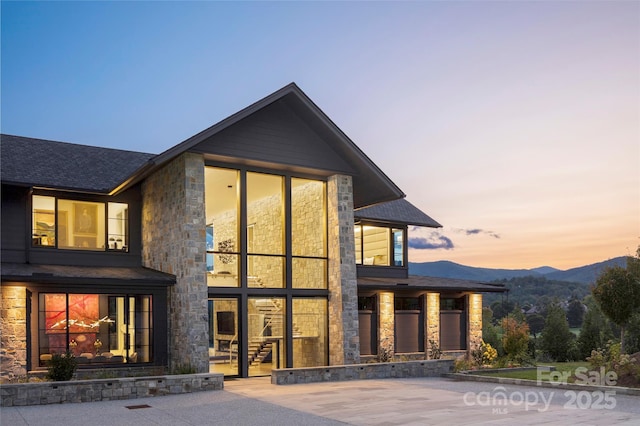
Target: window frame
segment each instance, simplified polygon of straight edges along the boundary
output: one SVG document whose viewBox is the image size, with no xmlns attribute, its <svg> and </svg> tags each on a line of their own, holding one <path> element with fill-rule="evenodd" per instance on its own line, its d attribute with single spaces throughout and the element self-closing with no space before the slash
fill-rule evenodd
<svg viewBox="0 0 640 426">
<path fill-rule="evenodd" d="M 58 194 L 54 194 L 34 191 L 29 200 L 29 208 L 30 225 L 29 229 L 30 237 L 30 248 L 38 249 L 68 251 L 124 253 L 129 253 L 131 241 L 131 222 L 130 218 L 131 208 L 131 203 L 126 200 L 107 200 L 92 198 L 76 198 Z M 103 218 L 97 225 L 97 229 L 103 228 L 103 232 L 94 232 L 95 238 L 103 238 L 95 241 L 97 246 L 99 241 L 103 241 L 102 247 L 86 248 L 75 246 L 61 246 L 60 243 L 61 228 L 59 223 L 60 215 L 60 201 L 72 203 L 75 206 L 85 202 L 88 205 L 96 205 L 97 210 L 103 209 L 101 215 L 98 211 L 97 216 Z M 35 213 L 43 214 L 43 212 L 37 212 L 34 203 L 34 197 L 44 197 L 53 199 L 54 204 L 53 215 L 53 236 L 54 244 L 42 244 L 42 240 L 38 243 L 39 236 L 34 233 L 36 230 Z M 122 231 L 124 234 L 122 245 L 113 247 L 109 239 L 112 234 L 110 227 L 111 218 L 109 216 L 109 204 L 124 205 L 124 211 L 127 215 L 123 218 L 124 224 Z M 68 222 L 65 233 L 73 234 L 77 239 L 83 235 L 77 235 Z"/>
<path fill-rule="evenodd" d="M 355 222 L 354 227 L 355 262 L 358 267 L 377 268 L 408 268 L 408 246 L 407 237 L 408 231 L 407 227 L 399 224 L 387 223 L 383 223 L 361 220 Z M 364 233 L 367 226 L 376 228 L 385 229 L 387 234 L 387 260 L 386 264 L 380 264 L 376 263 L 375 259 L 371 262 L 367 262 L 365 256 L 365 237 Z M 396 255 L 395 236 L 399 230 L 402 234 L 401 254 L 400 252 L 401 264 L 395 264 Z M 358 228 L 360 233 L 360 238 L 356 237 Z"/>
</svg>

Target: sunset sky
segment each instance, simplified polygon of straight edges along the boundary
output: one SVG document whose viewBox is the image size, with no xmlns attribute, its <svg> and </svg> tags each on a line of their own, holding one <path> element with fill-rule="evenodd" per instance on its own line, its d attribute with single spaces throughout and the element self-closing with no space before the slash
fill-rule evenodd
<svg viewBox="0 0 640 426">
<path fill-rule="evenodd" d="M 153 153 L 161 152 L 293 81 L 407 194 L 407 199 L 445 226 L 439 230 L 411 229 L 411 262 L 449 260 L 471 266 L 503 268 L 531 268 L 545 265 L 565 269 L 634 253 L 640 242 L 640 1 L 505 2 L 169 2 L 1 2 L 1 129 L 3 133 Z"/>
</svg>

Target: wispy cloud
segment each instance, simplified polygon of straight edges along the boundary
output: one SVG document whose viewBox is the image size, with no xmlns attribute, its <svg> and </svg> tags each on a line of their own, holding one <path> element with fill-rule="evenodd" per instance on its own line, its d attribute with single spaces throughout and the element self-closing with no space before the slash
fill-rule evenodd
<svg viewBox="0 0 640 426">
<path fill-rule="evenodd" d="M 434 250 L 439 249 L 450 250 L 454 248 L 453 241 L 447 237 L 436 233 L 432 233 L 428 238 L 422 237 L 413 237 L 409 238 L 408 243 L 409 248 L 420 250 Z"/>
<path fill-rule="evenodd" d="M 489 230 L 485 230 L 477 228 L 468 229 L 454 228 L 453 227 L 453 231 L 461 233 L 463 233 L 466 235 L 478 235 L 482 234 L 490 236 L 494 238 L 499 239 L 501 238 L 500 235 L 494 232 Z"/>
</svg>

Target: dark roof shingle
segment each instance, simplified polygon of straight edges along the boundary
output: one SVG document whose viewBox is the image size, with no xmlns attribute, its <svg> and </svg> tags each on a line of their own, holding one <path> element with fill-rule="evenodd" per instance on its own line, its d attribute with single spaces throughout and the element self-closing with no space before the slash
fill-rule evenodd
<svg viewBox="0 0 640 426">
<path fill-rule="evenodd" d="M 10 263 L 2 263 L 2 281 L 50 282 L 61 282 L 65 283 L 78 282 L 89 284 L 93 282 L 106 283 L 104 282 L 119 283 L 125 282 L 131 284 L 154 284 L 160 286 L 175 285 L 175 276 L 148 268 L 138 267 L 79 266 Z"/>
<path fill-rule="evenodd" d="M 441 227 L 441 225 L 404 198 L 393 201 L 382 203 L 368 207 L 361 208 L 354 211 L 354 216 L 356 220 L 371 220 L 419 226 L 432 227 Z"/>
<path fill-rule="evenodd" d="M 89 192 L 108 193 L 155 155 L 151 154 L 60 142 L 4 134 L 0 135 L 1 179 L 3 183 L 30 186 L 40 186 L 50 188 L 79 190 Z"/>
</svg>

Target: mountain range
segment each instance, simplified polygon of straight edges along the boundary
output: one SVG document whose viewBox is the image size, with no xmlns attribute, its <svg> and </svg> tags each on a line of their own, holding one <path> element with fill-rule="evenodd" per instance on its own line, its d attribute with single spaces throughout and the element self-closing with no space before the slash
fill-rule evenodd
<svg viewBox="0 0 640 426">
<path fill-rule="evenodd" d="M 502 269 L 482 268 L 463 265 L 448 261 L 442 261 L 415 263 L 409 262 L 409 274 L 414 275 L 461 279 L 485 282 L 529 276 L 542 277 L 552 280 L 589 284 L 593 283 L 604 268 L 611 266 L 626 266 L 626 255 L 601 262 L 565 270 L 561 270 L 547 266 L 530 269 Z"/>
</svg>

